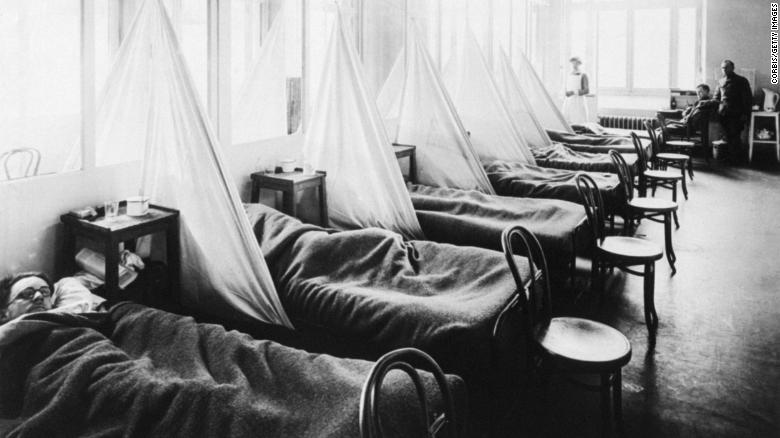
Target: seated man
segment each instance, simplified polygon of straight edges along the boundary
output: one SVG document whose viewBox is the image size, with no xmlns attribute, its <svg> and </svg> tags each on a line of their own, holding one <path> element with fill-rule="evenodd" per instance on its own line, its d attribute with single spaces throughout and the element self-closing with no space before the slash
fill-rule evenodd
<svg viewBox="0 0 780 438">
<path fill-rule="evenodd" d="M 29 313 L 49 311 L 68 312 L 78 313 L 97 310 L 105 300 L 93 294 L 78 280 L 72 277 L 65 277 L 55 284 L 52 284 L 48 277 L 43 272 L 26 272 L 5 277 L 0 280 L 0 324 Z"/>
<path fill-rule="evenodd" d="M 698 99 L 695 104 L 685 109 L 682 113 L 682 119 L 678 120 L 665 120 L 665 125 L 670 132 L 680 135 L 689 135 L 694 132 L 701 126 L 701 122 L 707 119 L 717 107 L 718 103 L 710 98 L 710 88 L 707 84 L 703 83 L 696 86 L 696 90 Z"/>
</svg>

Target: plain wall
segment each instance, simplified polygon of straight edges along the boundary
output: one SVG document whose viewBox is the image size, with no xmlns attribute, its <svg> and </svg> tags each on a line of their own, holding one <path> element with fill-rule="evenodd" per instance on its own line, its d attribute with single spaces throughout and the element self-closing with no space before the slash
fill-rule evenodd
<svg viewBox="0 0 780 438">
<path fill-rule="evenodd" d="M 715 86 L 721 75 L 720 64 L 723 59 L 731 59 L 735 63 L 738 73 L 740 68 L 756 69 L 756 83 L 753 90 L 756 104 L 763 104 L 763 88 L 778 90 L 778 86 L 770 84 L 770 1 L 764 0 L 705 0 L 703 15 L 705 20 L 705 36 L 703 40 L 703 77 L 710 86 Z"/>
<path fill-rule="evenodd" d="M 60 270 L 62 265 L 61 250 L 63 230 L 58 217 L 70 210 L 87 206 L 97 206 L 110 199 L 122 199 L 138 194 L 141 178 L 141 163 L 135 162 L 81 171 L 0 182 L 0 271 L 0 275 L 27 270 L 40 270 L 58 277 L 64 274 Z M 249 200 L 250 174 L 284 158 L 299 159 L 302 143 L 302 135 L 293 135 L 255 143 L 233 146 L 223 149 L 226 164 L 244 202 Z"/>
</svg>

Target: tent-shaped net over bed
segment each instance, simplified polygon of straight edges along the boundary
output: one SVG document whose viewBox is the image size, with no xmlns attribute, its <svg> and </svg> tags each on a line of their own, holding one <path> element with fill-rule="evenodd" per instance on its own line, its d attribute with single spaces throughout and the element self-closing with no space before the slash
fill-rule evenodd
<svg viewBox="0 0 780 438">
<path fill-rule="evenodd" d="M 546 129 L 571 133 L 575 133 L 553 100 L 530 62 L 525 55 L 521 54 L 519 58 L 518 77 L 522 89 L 525 93 L 530 103 L 535 109 L 535 113 L 541 124 Z"/>
<path fill-rule="evenodd" d="M 238 88 L 238 93 L 233 96 L 233 129 L 232 136 L 233 143 L 244 143 L 260 139 L 284 136 L 288 134 L 287 117 L 287 84 L 285 46 L 286 28 L 283 4 L 264 39 L 256 59 L 244 82 Z"/>
<path fill-rule="evenodd" d="M 471 133 L 471 141 L 482 162 L 486 164 L 496 160 L 535 164 L 533 156 L 515 121 L 502 98 L 491 71 L 470 28 L 466 27 L 459 35 L 459 46 L 450 59 L 443 71 L 444 83 L 449 91 L 456 109 L 465 127 Z"/>
<path fill-rule="evenodd" d="M 306 131 L 302 158 L 316 169 L 326 171 L 329 218 L 335 226 L 342 228 L 380 227 L 397 232 L 408 238 L 419 238 L 423 236 L 398 164 L 378 111 L 374 95 L 368 92 L 358 59 L 338 11 L 334 11 L 337 15 L 331 31 L 317 96 Z"/>
<path fill-rule="evenodd" d="M 395 143 L 416 145 L 417 178 L 419 183 L 431 186 L 478 190 L 490 194 L 494 192 L 458 116 L 427 51 L 412 24 L 408 34 L 408 49 L 400 54 L 380 94 L 380 110 L 387 119 L 397 117 Z M 399 96 L 400 101 L 397 107 L 392 96 Z"/>
<path fill-rule="evenodd" d="M 182 268 L 182 298 L 185 305 L 220 316 L 235 318 L 236 314 L 270 323 L 291 326 L 277 295 L 275 287 L 232 180 L 224 163 L 219 144 L 196 92 L 193 81 L 183 59 L 175 33 L 161 0 L 144 0 L 120 49 L 117 60 L 109 76 L 98 108 L 96 145 L 99 155 L 110 156 L 115 150 L 144 157 L 141 193 L 151 198 L 152 202 L 178 209 L 180 213 Z"/>
<path fill-rule="evenodd" d="M 520 81 L 512 68 L 506 53 L 501 49 L 499 53 L 498 62 L 495 75 L 497 85 L 506 103 L 509 110 L 514 116 L 518 122 L 519 129 L 531 148 L 547 147 L 553 144 L 546 131 L 539 121 L 527 97 L 520 84 Z"/>
</svg>

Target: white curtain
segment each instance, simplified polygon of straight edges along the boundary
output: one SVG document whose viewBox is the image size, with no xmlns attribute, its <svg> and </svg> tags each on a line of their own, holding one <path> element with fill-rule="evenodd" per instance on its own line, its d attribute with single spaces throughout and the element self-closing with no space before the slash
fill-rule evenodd
<svg viewBox="0 0 780 438">
<path fill-rule="evenodd" d="M 538 148 L 552 145 L 552 141 L 543 127 L 536 117 L 534 110 L 525 94 L 505 52 L 500 48 L 498 58 L 498 64 L 496 70 L 496 81 L 502 96 L 504 96 L 509 110 L 517 120 L 521 132 L 531 148 Z"/>
<path fill-rule="evenodd" d="M 375 96 L 368 92 L 353 43 L 338 14 L 331 31 L 324 59 L 325 63 L 319 82 L 319 88 L 306 131 L 302 158 L 316 169 L 326 170 L 329 218 L 335 226 L 343 228 L 381 227 L 397 232 L 408 238 L 419 238 L 423 236 L 401 174 L 400 166 L 394 154 L 377 109 Z"/>
<path fill-rule="evenodd" d="M 532 65 L 525 55 L 521 53 L 519 58 L 518 78 L 522 89 L 525 93 L 530 103 L 536 111 L 536 115 L 542 125 L 545 129 L 573 133 L 575 133 L 568 123 L 548 92 Z"/>
<path fill-rule="evenodd" d="M 145 157 L 141 193 L 151 197 L 152 202 L 178 209 L 180 213 L 182 266 L 182 297 L 185 305 L 226 317 L 236 317 L 237 313 L 265 322 L 291 326 L 277 295 L 272 279 L 221 154 L 220 146 L 198 98 L 192 78 L 184 62 L 175 33 L 161 0 L 144 0 L 121 47 L 98 111 L 97 155 L 105 157 L 130 153 Z"/>
<path fill-rule="evenodd" d="M 396 143 L 416 145 L 417 178 L 420 183 L 431 186 L 471 189 L 493 194 L 493 189 L 483 169 L 436 69 L 414 25 L 410 26 L 406 59 L 406 75 L 403 68 L 394 68 L 392 72 L 401 76 L 401 80 L 389 77 L 380 95 L 399 96 L 400 101 L 398 114 L 393 114 L 395 108 L 391 106 L 383 108 L 389 112 L 387 119 L 395 115 L 398 119 L 395 139 Z M 400 53 L 396 65 L 403 66 L 404 53 Z"/>
<path fill-rule="evenodd" d="M 466 129 L 471 135 L 471 141 L 482 162 L 487 163 L 497 160 L 535 164 L 535 160 L 501 96 L 490 69 L 472 32 L 468 28 L 461 32 L 460 45 L 444 69 L 443 75 L 444 83 L 450 93 L 454 104 Z"/>
<path fill-rule="evenodd" d="M 285 20 L 284 11 L 279 11 L 265 38 L 257 58 L 237 94 L 233 96 L 233 130 L 232 137 L 233 143 L 244 143 L 261 139 L 288 135 L 287 118 L 287 96 L 285 44 Z"/>
</svg>

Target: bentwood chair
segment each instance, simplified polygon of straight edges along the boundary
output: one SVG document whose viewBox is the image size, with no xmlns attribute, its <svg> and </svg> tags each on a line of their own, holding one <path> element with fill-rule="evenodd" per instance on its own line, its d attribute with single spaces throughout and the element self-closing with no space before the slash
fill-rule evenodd
<svg viewBox="0 0 780 438">
<path fill-rule="evenodd" d="M 40 152 L 34 148 L 18 148 L 4 152 L 0 157 L 0 161 L 4 174 L 6 180 L 33 176 L 37 175 L 41 157 Z"/>
<path fill-rule="evenodd" d="M 603 278 L 608 268 L 616 267 L 627 273 L 644 277 L 644 307 L 645 321 L 649 331 L 653 334 L 657 328 L 658 322 L 654 301 L 655 262 L 663 257 L 663 252 L 661 248 L 652 242 L 639 238 L 624 236 L 606 236 L 604 221 L 604 208 L 602 199 L 595 181 L 586 174 L 579 174 L 576 180 L 577 188 L 582 200 L 591 229 L 592 241 L 591 289 L 593 293 L 604 293 L 604 283 Z M 630 269 L 634 266 L 644 266 L 642 271 Z"/>
<path fill-rule="evenodd" d="M 646 196 L 648 186 L 652 187 L 654 196 L 657 187 L 669 188 L 672 192 L 672 200 L 677 203 L 677 183 L 685 179 L 682 174 L 667 170 L 655 169 L 651 167 L 652 162 L 651 157 L 648 157 L 646 148 L 642 144 L 638 136 L 633 131 L 631 135 L 635 150 L 638 156 L 636 165 L 637 171 L 637 187 L 640 197 Z"/>
<path fill-rule="evenodd" d="M 661 131 L 661 138 L 659 138 L 659 152 L 671 154 L 683 155 L 688 158 L 685 168 L 686 167 L 690 178 L 693 179 L 693 169 L 692 162 L 693 150 L 696 144 L 695 142 L 682 139 L 676 140 L 672 138 L 670 131 L 664 120 L 663 116 L 659 116 L 660 127 Z"/>
<path fill-rule="evenodd" d="M 626 201 L 624 214 L 624 234 L 630 237 L 633 233 L 633 222 L 645 219 L 663 223 L 665 235 L 665 252 L 672 271 L 673 276 L 676 272 L 675 263 L 677 259 L 673 249 L 671 223 L 673 217 L 677 228 L 680 228 L 676 213 L 678 205 L 672 201 L 658 198 L 640 197 L 634 198 L 631 169 L 621 154 L 614 150 L 610 150 L 609 154 L 617 170 L 617 174 L 624 191 Z"/>
<path fill-rule="evenodd" d="M 383 437 L 379 411 L 382 381 L 389 372 L 396 369 L 405 372 L 412 380 L 420 405 L 420 419 L 426 426 L 425 437 L 432 438 L 439 436 L 439 432 L 446 432 L 446 437 L 457 438 L 457 426 L 453 401 L 444 373 L 434 359 L 420 350 L 413 348 L 402 348 L 390 352 L 382 356 L 376 363 L 370 372 L 363 386 L 359 409 L 359 427 L 362 438 L 379 438 Z M 412 364 L 413 362 L 432 373 L 440 390 L 443 403 L 443 412 L 435 416 L 432 422 L 428 421 L 431 417 L 423 383 L 417 370 Z"/>
<path fill-rule="evenodd" d="M 688 177 L 693 178 L 693 173 L 691 165 L 692 159 L 690 154 L 686 154 L 673 152 L 668 152 L 664 145 L 672 142 L 667 140 L 666 128 L 662 128 L 660 135 L 647 121 L 645 125 L 651 140 L 651 146 L 653 153 L 652 163 L 655 169 L 664 170 L 668 167 L 673 167 L 680 170 L 682 177 L 681 183 L 684 194 L 687 200 L 688 195 L 686 179 L 686 168 L 689 172 Z"/>
<path fill-rule="evenodd" d="M 528 230 L 520 225 L 505 229 L 502 235 L 503 250 L 517 285 L 528 284 L 519 296 L 525 312 L 531 353 L 540 373 L 595 374 L 600 376 L 600 385 L 584 385 L 601 392 L 602 435 L 611 433 L 613 419 L 622 435 L 622 369 L 630 360 L 632 352 L 629 340 L 619 331 L 600 322 L 574 317 L 553 317 L 547 264 L 539 240 Z M 530 271 L 529 283 L 523 282 L 516 264 L 518 259 L 513 255 L 519 252 L 512 247 L 517 240 L 522 244 L 519 253 L 527 254 Z"/>
</svg>

